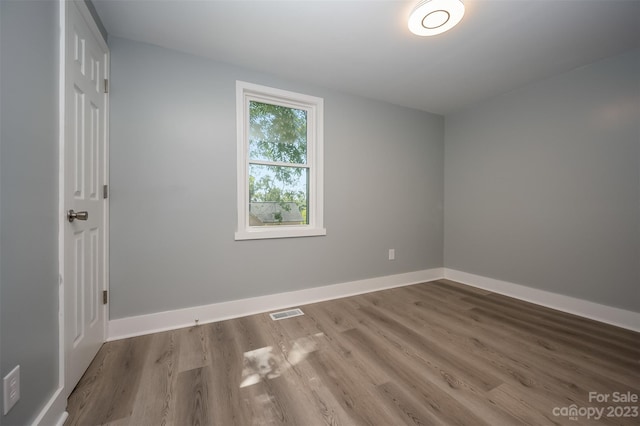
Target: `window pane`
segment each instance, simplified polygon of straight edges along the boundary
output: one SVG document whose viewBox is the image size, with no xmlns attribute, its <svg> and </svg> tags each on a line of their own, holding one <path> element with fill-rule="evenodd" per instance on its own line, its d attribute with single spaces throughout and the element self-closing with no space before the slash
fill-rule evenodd
<svg viewBox="0 0 640 426">
<path fill-rule="evenodd" d="M 250 117 L 249 122 L 249 156 L 251 160 L 258 160 L 299 164 L 307 164 L 307 111 L 276 105 L 250 101 L 249 110 Z"/>
<path fill-rule="evenodd" d="M 249 226 L 300 225 L 308 224 L 308 168 L 272 166 L 249 164 Z"/>
</svg>

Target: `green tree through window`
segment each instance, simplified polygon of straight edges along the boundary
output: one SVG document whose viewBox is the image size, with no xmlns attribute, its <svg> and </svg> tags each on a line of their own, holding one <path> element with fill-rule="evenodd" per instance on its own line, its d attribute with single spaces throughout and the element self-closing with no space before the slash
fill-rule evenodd
<svg viewBox="0 0 640 426">
<path fill-rule="evenodd" d="M 308 178 L 307 155 L 307 111 L 300 109 L 254 101 L 249 102 L 249 194 L 250 212 L 256 219 L 253 225 L 308 224 Z"/>
</svg>

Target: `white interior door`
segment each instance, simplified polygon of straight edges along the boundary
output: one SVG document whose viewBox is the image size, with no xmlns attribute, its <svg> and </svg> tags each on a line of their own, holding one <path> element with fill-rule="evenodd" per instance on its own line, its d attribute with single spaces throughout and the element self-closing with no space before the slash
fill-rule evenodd
<svg viewBox="0 0 640 426">
<path fill-rule="evenodd" d="M 65 43 L 65 79 L 64 98 L 65 108 L 62 167 L 62 205 L 66 217 L 72 209 L 76 215 L 72 222 L 65 217 L 62 229 L 64 255 L 62 277 L 64 289 L 64 348 L 65 392 L 69 395 L 105 340 L 106 308 L 103 302 L 103 292 L 107 287 L 108 267 L 107 199 L 102 188 L 107 184 L 108 97 L 105 91 L 109 55 L 108 48 L 83 2 L 69 1 L 66 6 Z"/>
</svg>

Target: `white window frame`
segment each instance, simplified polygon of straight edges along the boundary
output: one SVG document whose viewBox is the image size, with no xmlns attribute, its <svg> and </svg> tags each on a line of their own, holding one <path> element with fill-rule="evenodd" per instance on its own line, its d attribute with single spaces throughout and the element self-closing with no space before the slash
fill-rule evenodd
<svg viewBox="0 0 640 426">
<path fill-rule="evenodd" d="M 323 99 L 318 97 L 278 89 L 236 80 L 237 157 L 237 228 L 235 234 L 235 240 L 243 240 L 300 237 L 318 236 L 327 235 L 323 223 Z M 307 162 L 309 171 L 308 210 L 309 224 L 299 225 L 250 226 L 249 219 L 249 102 L 254 101 L 300 109 L 307 111 Z"/>
</svg>

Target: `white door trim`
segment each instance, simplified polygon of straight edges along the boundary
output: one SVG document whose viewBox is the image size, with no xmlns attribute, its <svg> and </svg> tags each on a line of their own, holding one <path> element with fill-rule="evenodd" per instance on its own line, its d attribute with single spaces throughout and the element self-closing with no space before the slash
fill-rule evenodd
<svg viewBox="0 0 640 426">
<path fill-rule="evenodd" d="M 62 275 L 64 268 L 64 223 L 63 219 L 64 211 L 64 194 L 63 190 L 64 180 L 64 148 L 65 126 L 65 83 L 66 79 L 65 66 L 66 59 L 67 0 L 58 0 L 59 25 L 58 62 L 59 77 L 58 82 L 58 151 L 59 156 L 58 189 L 58 269 L 59 273 L 58 292 L 59 297 L 58 324 L 59 337 L 58 342 L 58 387 L 50 399 L 33 421 L 32 425 L 62 425 L 68 416 L 66 409 L 67 405 L 65 387 L 65 346 L 64 289 Z"/>
<path fill-rule="evenodd" d="M 67 22 L 66 18 L 67 4 L 66 0 L 59 0 L 59 20 L 60 24 L 59 39 L 59 79 L 58 83 L 59 101 L 58 107 L 59 119 L 58 149 L 59 153 L 58 196 L 59 196 L 58 219 L 58 263 L 59 279 L 58 286 L 59 304 L 58 321 L 59 339 L 58 380 L 59 386 L 56 393 L 58 401 L 53 406 L 62 406 L 64 409 L 60 416 L 65 418 L 69 415 L 66 411 L 65 372 L 65 334 L 64 329 L 65 325 L 64 310 L 64 289 L 62 275 L 64 268 L 64 225 L 63 221 L 64 201 L 64 194 L 63 190 L 64 182 L 64 161 L 65 113 L 66 49 L 66 36 Z M 55 416 L 56 412 L 51 414 Z M 42 417 L 50 417 L 46 415 Z"/>
</svg>

